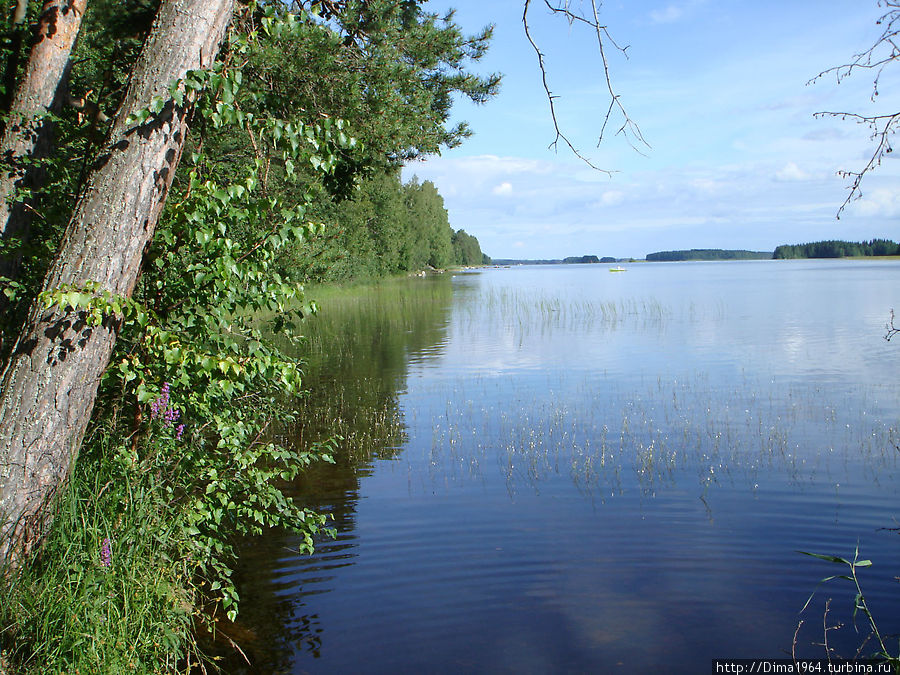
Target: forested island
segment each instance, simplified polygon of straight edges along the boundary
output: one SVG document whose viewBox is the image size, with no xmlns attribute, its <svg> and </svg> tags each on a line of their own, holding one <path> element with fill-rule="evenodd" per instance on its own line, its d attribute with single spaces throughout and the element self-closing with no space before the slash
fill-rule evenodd
<svg viewBox="0 0 900 675">
<path fill-rule="evenodd" d="M 829 258 L 852 257 L 885 256 L 900 255 L 900 245 L 890 240 L 882 239 L 873 239 L 869 241 L 853 242 L 838 240 L 830 240 L 792 245 L 781 245 L 775 248 L 773 258 L 780 259 Z"/>
<path fill-rule="evenodd" d="M 704 260 L 708 261 L 719 260 L 760 260 L 772 258 L 772 253 L 743 250 L 699 249 L 663 251 L 647 254 L 646 261 L 683 261 Z"/>
</svg>

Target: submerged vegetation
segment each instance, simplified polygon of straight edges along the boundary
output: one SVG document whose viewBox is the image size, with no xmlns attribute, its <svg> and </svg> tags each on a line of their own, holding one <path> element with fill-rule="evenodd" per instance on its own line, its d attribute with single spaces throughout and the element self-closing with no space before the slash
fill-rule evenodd
<svg viewBox="0 0 900 675">
<path fill-rule="evenodd" d="M 774 358 L 765 369 L 744 347 L 760 338 L 763 351 L 781 343 L 759 337 L 753 312 L 711 298 L 760 294 L 767 305 L 780 281 L 705 295 L 710 283 L 689 285 L 688 293 L 669 293 L 648 282 L 646 298 L 630 299 L 628 289 L 589 268 L 552 270 L 490 270 L 354 289 L 314 288 L 308 292 L 324 306 L 308 333 L 308 385 L 313 393 L 285 435 L 312 441 L 332 423 L 348 441 L 335 455 L 335 465 L 316 465 L 296 483 L 304 505 L 333 513 L 340 536 L 309 561 L 271 563 L 270 589 L 262 607 L 278 606 L 287 629 L 260 618 L 261 631 L 278 631 L 271 658 L 302 664 L 295 645 L 332 664 L 355 613 L 388 591 L 396 602 L 383 610 L 390 627 L 371 627 L 364 619 L 356 651 L 366 653 L 372 638 L 392 640 L 403 632 L 434 627 L 417 612 L 412 620 L 402 609 L 441 589 L 453 596 L 440 611 L 440 626 L 469 620 L 465 608 L 456 614 L 455 595 L 475 597 L 489 613 L 521 602 L 522 593 L 544 593 L 553 610 L 586 595 L 592 599 L 580 619 L 601 623 L 607 615 L 602 577 L 621 590 L 621 598 L 665 618 L 678 611 L 693 628 L 653 626 L 664 644 L 653 655 L 668 659 L 670 640 L 698 657 L 708 613 L 730 602 L 722 616 L 742 617 L 743 643 L 768 654 L 789 649 L 797 613 L 817 577 L 815 566 L 793 565 L 794 549 L 856 539 L 855 523 L 880 523 L 865 494 L 889 495 L 900 464 L 890 441 L 896 433 L 897 384 L 862 378 L 848 386 L 844 373 L 853 367 L 822 359 L 815 370 Z M 721 367 L 673 344 L 714 335 L 735 348 Z M 797 653 L 821 655 L 818 609 L 816 602 L 808 607 Z M 564 630 L 572 649 L 602 650 L 603 657 L 628 649 L 577 636 Z M 411 580 L 395 572 L 391 560 L 421 556 L 431 563 Z M 832 652 L 852 656 L 856 634 L 848 624 L 841 636 L 830 630 Z M 651 570 L 667 577 L 665 598 L 645 590 Z M 883 583 L 872 588 L 872 611 L 877 613 L 889 590 Z M 848 622 L 850 610 L 835 598 L 829 620 Z M 790 314 L 783 303 L 771 303 L 777 323 Z M 813 331 L 800 328 L 791 335 L 806 346 Z M 262 558 L 294 542 L 278 538 Z M 735 343 L 728 330 L 750 334 Z M 654 533 L 672 540 L 642 541 Z M 767 596 L 749 603 L 744 594 Z"/>
<path fill-rule="evenodd" d="M 582 491 L 600 501 L 614 499 L 636 485 L 644 497 L 651 498 L 666 489 L 687 490 L 705 498 L 710 490 L 738 484 L 748 489 L 767 488 L 762 476 L 774 472 L 800 488 L 820 474 L 829 474 L 852 454 L 867 458 L 870 470 L 894 465 L 894 456 L 886 451 L 895 428 L 883 420 L 872 420 L 865 429 L 849 428 L 846 421 L 866 417 L 860 409 L 842 411 L 819 400 L 816 390 L 792 386 L 785 392 L 773 390 L 772 383 L 749 382 L 730 392 L 713 388 L 703 377 L 655 382 L 642 391 L 620 391 L 614 380 L 596 376 L 577 383 L 549 381 L 550 391 L 575 386 L 580 393 L 578 397 L 537 396 L 531 405 L 508 406 L 502 399 L 502 384 L 495 379 L 468 377 L 455 385 L 467 401 L 452 401 L 432 418 L 434 436 L 427 455 L 437 477 L 449 474 L 472 479 L 499 466 L 511 491 L 526 489 L 539 491 L 543 483 L 566 476 Z M 831 457 L 817 456 L 806 447 L 807 426 L 817 424 L 832 441 Z M 786 411 L 777 404 L 782 397 L 795 402 Z M 494 439 L 504 439 L 499 449 Z"/>
</svg>

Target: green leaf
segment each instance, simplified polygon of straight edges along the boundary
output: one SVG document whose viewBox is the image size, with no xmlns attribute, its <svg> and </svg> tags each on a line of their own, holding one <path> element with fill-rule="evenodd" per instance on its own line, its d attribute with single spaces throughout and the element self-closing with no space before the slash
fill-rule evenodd
<svg viewBox="0 0 900 675">
<path fill-rule="evenodd" d="M 126 124 L 130 125 L 134 124 L 140 126 L 151 116 L 151 111 L 144 109 L 128 115 L 125 122 Z"/>
<path fill-rule="evenodd" d="M 836 556 L 827 555 L 812 553 L 804 551 L 797 551 L 798 553 L 830 562 L 851 565 L 850 561 Z"/>
</svg>

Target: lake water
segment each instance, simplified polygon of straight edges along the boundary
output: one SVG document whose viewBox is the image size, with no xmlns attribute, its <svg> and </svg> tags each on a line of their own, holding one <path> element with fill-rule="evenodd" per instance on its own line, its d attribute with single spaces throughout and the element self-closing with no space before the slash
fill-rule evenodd
<svg viewBox="0 0 900 675">
<path fill-rule="evenodd" d="M 245 641 L 258 673 L 556 673 L 561 672 L 702 673 L 720 658 L 824 657 L 823 622 L 844 627 L 827 632 L 830 649 L 851 658 L 870 631 L 861 613 L 852 624 L 853 587 L 840 579 L 822 585 L 803 614 L 801 609 L 821 578 L 847 570 L 797 553 L 801 550 L 852 557 L 855 547 L 875 564 L 859 573 L 867 599 L 883 634 L 900 633 L 898 567 L 900 501 L 898 343 L 882 339 L 892 306 L 900 310 L 900 261 L 757 261 L 752 262 L 631 264 L 625 273 L 610 274 L 606 265 L 526 266 L 407 280 L 349 293 L 320 292 L 321 314 L 308 325 L 307 365 L 311 395 L 296 426 L 282 433 L 300 444 L 338 432 L 345 438 L 337 465 L 317 467 L 292 488 L 297 499 L 333 515 L 337 538 L 320 542 L 314 557 L 299 557 L 291 537 L 278 532 L 246 545 L 241 564 L 242 618 L 254 633 Z"/>
</svg>

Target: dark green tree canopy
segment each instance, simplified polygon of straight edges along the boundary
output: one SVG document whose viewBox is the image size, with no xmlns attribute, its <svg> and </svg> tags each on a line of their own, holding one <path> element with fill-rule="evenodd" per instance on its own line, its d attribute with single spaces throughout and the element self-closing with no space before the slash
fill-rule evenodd
<svg viewBox="0 0 900 675">
<path fill-rule="evenodd" d="M 464 122 L 450 126 L 449 118 L 454 96 L 461 95 L 481 104 L 499 91 L 500 75 L 482 77 L 467 70 L 486 53 L 494 28 L 490 25 L 475 35 L 465 35 L 454 21 L 453 11 L 441 16 L 426 12 L 418 0 L 348 0 L 344 2 L 293 3 L 293 7 L 282 9 L 309 18 L 298 22 L 296 30 L 273 38 L 252 56 L 243 71 L 258 90 L 260 107 L 285 117 L 299 115 L 308 121 L 329 116 L 344 119 L 365 150 L 354 153 L 353 162 L 355 169 L 388 163 L 394 165 L 457 145 L 472 133 Z"/>
<path fill-rule="evenodd" d="M 874 239 L 869 241 L 853 242 L 838 240 L 821 241 L 795 245 L 781 245 L 776 248 L 773 257 L 777 259 L 808 258 L 829 258 L 900 255 L 900 246 L 894 241 L 882 239 Z"/>
</svg>

